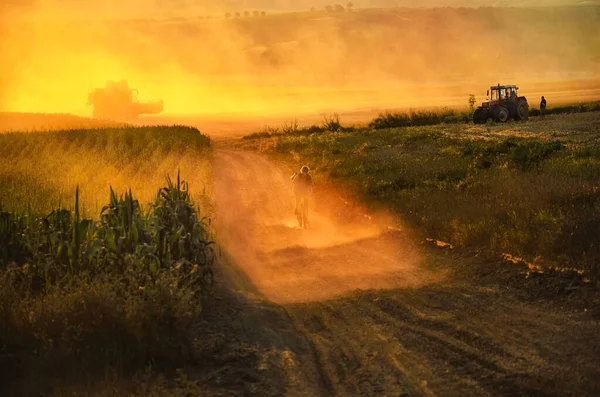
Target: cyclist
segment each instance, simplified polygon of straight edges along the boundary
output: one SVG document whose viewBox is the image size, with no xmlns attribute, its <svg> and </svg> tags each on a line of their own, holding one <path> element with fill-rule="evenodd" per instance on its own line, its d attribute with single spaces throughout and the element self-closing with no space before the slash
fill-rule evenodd
<svg viewBox="0 0 600 397">
<path fill-rule="evenodd" d="M 307 227 L 308 198 L 312 193 L 313 182 L 309 167 L 305 165 L 301 167 L 300 174 L 296 173 L 291 177 L 293 185 L 295 200 L 295 207 L 294 214 L 298 217 L 299 227 Z"/>
</svg>

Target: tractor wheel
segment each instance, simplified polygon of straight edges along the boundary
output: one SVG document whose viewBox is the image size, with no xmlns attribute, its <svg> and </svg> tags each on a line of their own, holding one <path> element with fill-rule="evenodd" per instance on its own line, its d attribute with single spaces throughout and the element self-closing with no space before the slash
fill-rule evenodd
<svg viewBox="0 0 600 397">
<path fill-rule="evenodd" d="M 497 106 L 494 112 L 495 120 L 498 122 L 504 123 L 508 121 L 509 117 L 510 114 L 508 109 L 504 106 Z"/>
<path fill-rule="evenodd" d="M 529 108 L 527 103 L 524 99 L 520 99 L 518 103 L 515 115 L 515 119 L 519 121 L 524 121 L 528 120 L 529 110 Z"/>
<path fill-rule="evenodd" d="M 485 112 L 482 108 L 478 108 L 474 111 L 473 116 L 473 120 L 474 124 L 481 124 L 486 122 L 487 116 L 487 112 Z"/>
</svg>

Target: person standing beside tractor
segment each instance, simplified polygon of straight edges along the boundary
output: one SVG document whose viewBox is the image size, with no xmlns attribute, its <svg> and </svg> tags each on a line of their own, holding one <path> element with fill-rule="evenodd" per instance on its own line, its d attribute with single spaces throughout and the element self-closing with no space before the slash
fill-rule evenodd
<svg viewBox="0 0 600 397">
<path fill-rule="evenodd" d="M 312 192 L 313 182 L 309 167 L 305 164 L 301 169 L 300 174 L 296 173 L 291 177 L 293 185 L 293 189 L 295 198 L 295 208 L 294 213 L 298 219 L 299 227 L 307 228 L 308 222 L 308 199 Z"/>
<path fill-rule="evenodd" d="M 546 101 L 544 96 L 541 97 L 540 108 L 540 114 L 541 118 L 543 118 L 545 117 L 546 107 Z"/>
</svg>

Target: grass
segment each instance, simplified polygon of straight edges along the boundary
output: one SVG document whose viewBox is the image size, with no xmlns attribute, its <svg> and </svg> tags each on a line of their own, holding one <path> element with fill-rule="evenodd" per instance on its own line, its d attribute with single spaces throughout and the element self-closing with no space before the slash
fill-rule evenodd
<svg viewBox="0 0 600 397">
<path fill-rule="evenodd" d="M 81 217 L 79 205 L 79 190 L 76 191 L 73 211 L 58 207 L 46 217 L 0 210 L 0 240 L 8 243 L 0 245 L 0 361 L 4 369 L 0 375 L 0 392 L 39 395 L 57 386 L 100 381 L 110 377 L 123 380 L 151 369 L 160 372 L 170 371 L 198 361 L 196 343 L 204 332 L 200 320 L 203 298 L 210 289 L 214 256 L 208 225 L 195 211 L 187 185 L 179 176 L 161 189 L 145 210 L 129 191 L 120 197 L 111 189 L 107 205 L 102 208 L 97 221 Z"/>
<path fill-rule="evenodd" d="M 382 129 L 415 126 L 435 125 L 445 123 L 453 123 L 468 122 L 472 118 L 470 114 L 463 112 L 458 112 L 452 109 L 444 109 L 439 111 L 412 111 L 405 113 L 392 113 L 388 112 L 380 115 L 375 119 L 369 123 L 369 127 L 375 129 Z"/>
<path fill-rule="evenodd" d="M 557 114 L 584 113 L 587 112 L 600 111 L 600 101 L 595 101 L 591 102 L 565 105 L 561 105 L 549 107 L 546 110 L 546 115 Z M 531 107 L 530 110 L 530 116 L 539 116 L 540 112 L 539 108 Z"/>
<path fill-rule="evenodd" d="M 341 125 L 339 114 L 335 113 L 324 117 L 322 123 L 318 125 L 314 124 L 309 126 L 299 126 L 297 120 L 290 121 L 285 123 L 280 126 L 269 126 L 263 131 L 243 136 L 242 139 L 252 139 L 273 137 L 288 134 L 288 135 L 305 136 L 317 133 L 330 132 L 348 132 L 355 131 L 357 128 L 353 126 L 345 127 Z"/>
<path fill-rule="evenodd" d="M 600 248 L 595 237 L 600 235 L 600 114 L 592 112 L 533 119 L 527 122 L 480 126 L 453 124 L 382 129 L 366 128 L 351 132 L 327 132 L 305 135 L 286 134 L 244 141 L 242 145 L 266 151 L 298 166 L 308 163 L 316 174 L 316 183 L 328 179 L 354 192 L 358 197 L 374 206 L 381 205 L 393 208 L 420 236 L 445 241 L 457 247 L 470 250 L 490 249 L 499 253 L 508 253 L 544 266 L 576 268 L 595 277 L 599 276 Z"/>
<path fill-rule="evenodd" d="M 441 110 L 412 110 L 408 112 L 390 112 L 382 113 L 368 124 L 368 128 L 375 129 L 399 128 L 401 127 L 435 125 L 445 123 L 461 123 L 468 122 L 470 118 L 470 114 L 450 109 L 443 109 Z M 274 137 L 283 135 L 306 136 L 328 132 L 353 132 L 366 128 L 359 126 L 342 126 L 339 114 L 333 112 L 333 114 L 325 116 L 321 124 L 315 124 L 308 126 L 299 126 L 297 120 L 287 122 L 277 127 L 270 126 L 263 131 L 250 134 L 242 137 L 246 140 Z"/>
</svg>

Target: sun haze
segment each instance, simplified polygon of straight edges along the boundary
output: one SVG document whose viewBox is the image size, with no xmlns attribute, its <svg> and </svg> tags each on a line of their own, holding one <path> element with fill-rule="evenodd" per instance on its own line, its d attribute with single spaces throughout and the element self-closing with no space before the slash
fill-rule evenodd
<svg viewBox="0 0 600 397">
<path fill-rule="evenodd" d="M 139 89 L 139 100 L 164 99 L 164 115 L 212 116 L 223 115 L 246 117 L 301 114 L 331 111 L 418 106 L 465 106 L 465 96 L 472 92 L 482 96 L 486 87 L 499 81 L 515 81 L 525 91 L 538 93 L 541 85 L 577 80 L 598 81 L 600 66 L 599 34 L 596 24 L 600 16 L 599 7 L 543 8 L 363 9 L 367 4 L 359 2 L 328 11 L 325 4 L 302 3 L 292 8 L 282 3 L 257 1 L 246 5 L 220 2 L 178 1 L 81 2 L 50 0 L 4 3 L 0 19 L 0 55 L 1 59 L 0 111 L 55 112 L 91 116 L 91 108 L 86 105 L 88 90 L 103 86 L 107 80 L 127 80 L 131 88 Z M 397 1 L 386 5 L 404 7 L 417 6 L 417 2 Z M 445 4 L 430 2 L 432 7 Z"/>
</svg>

